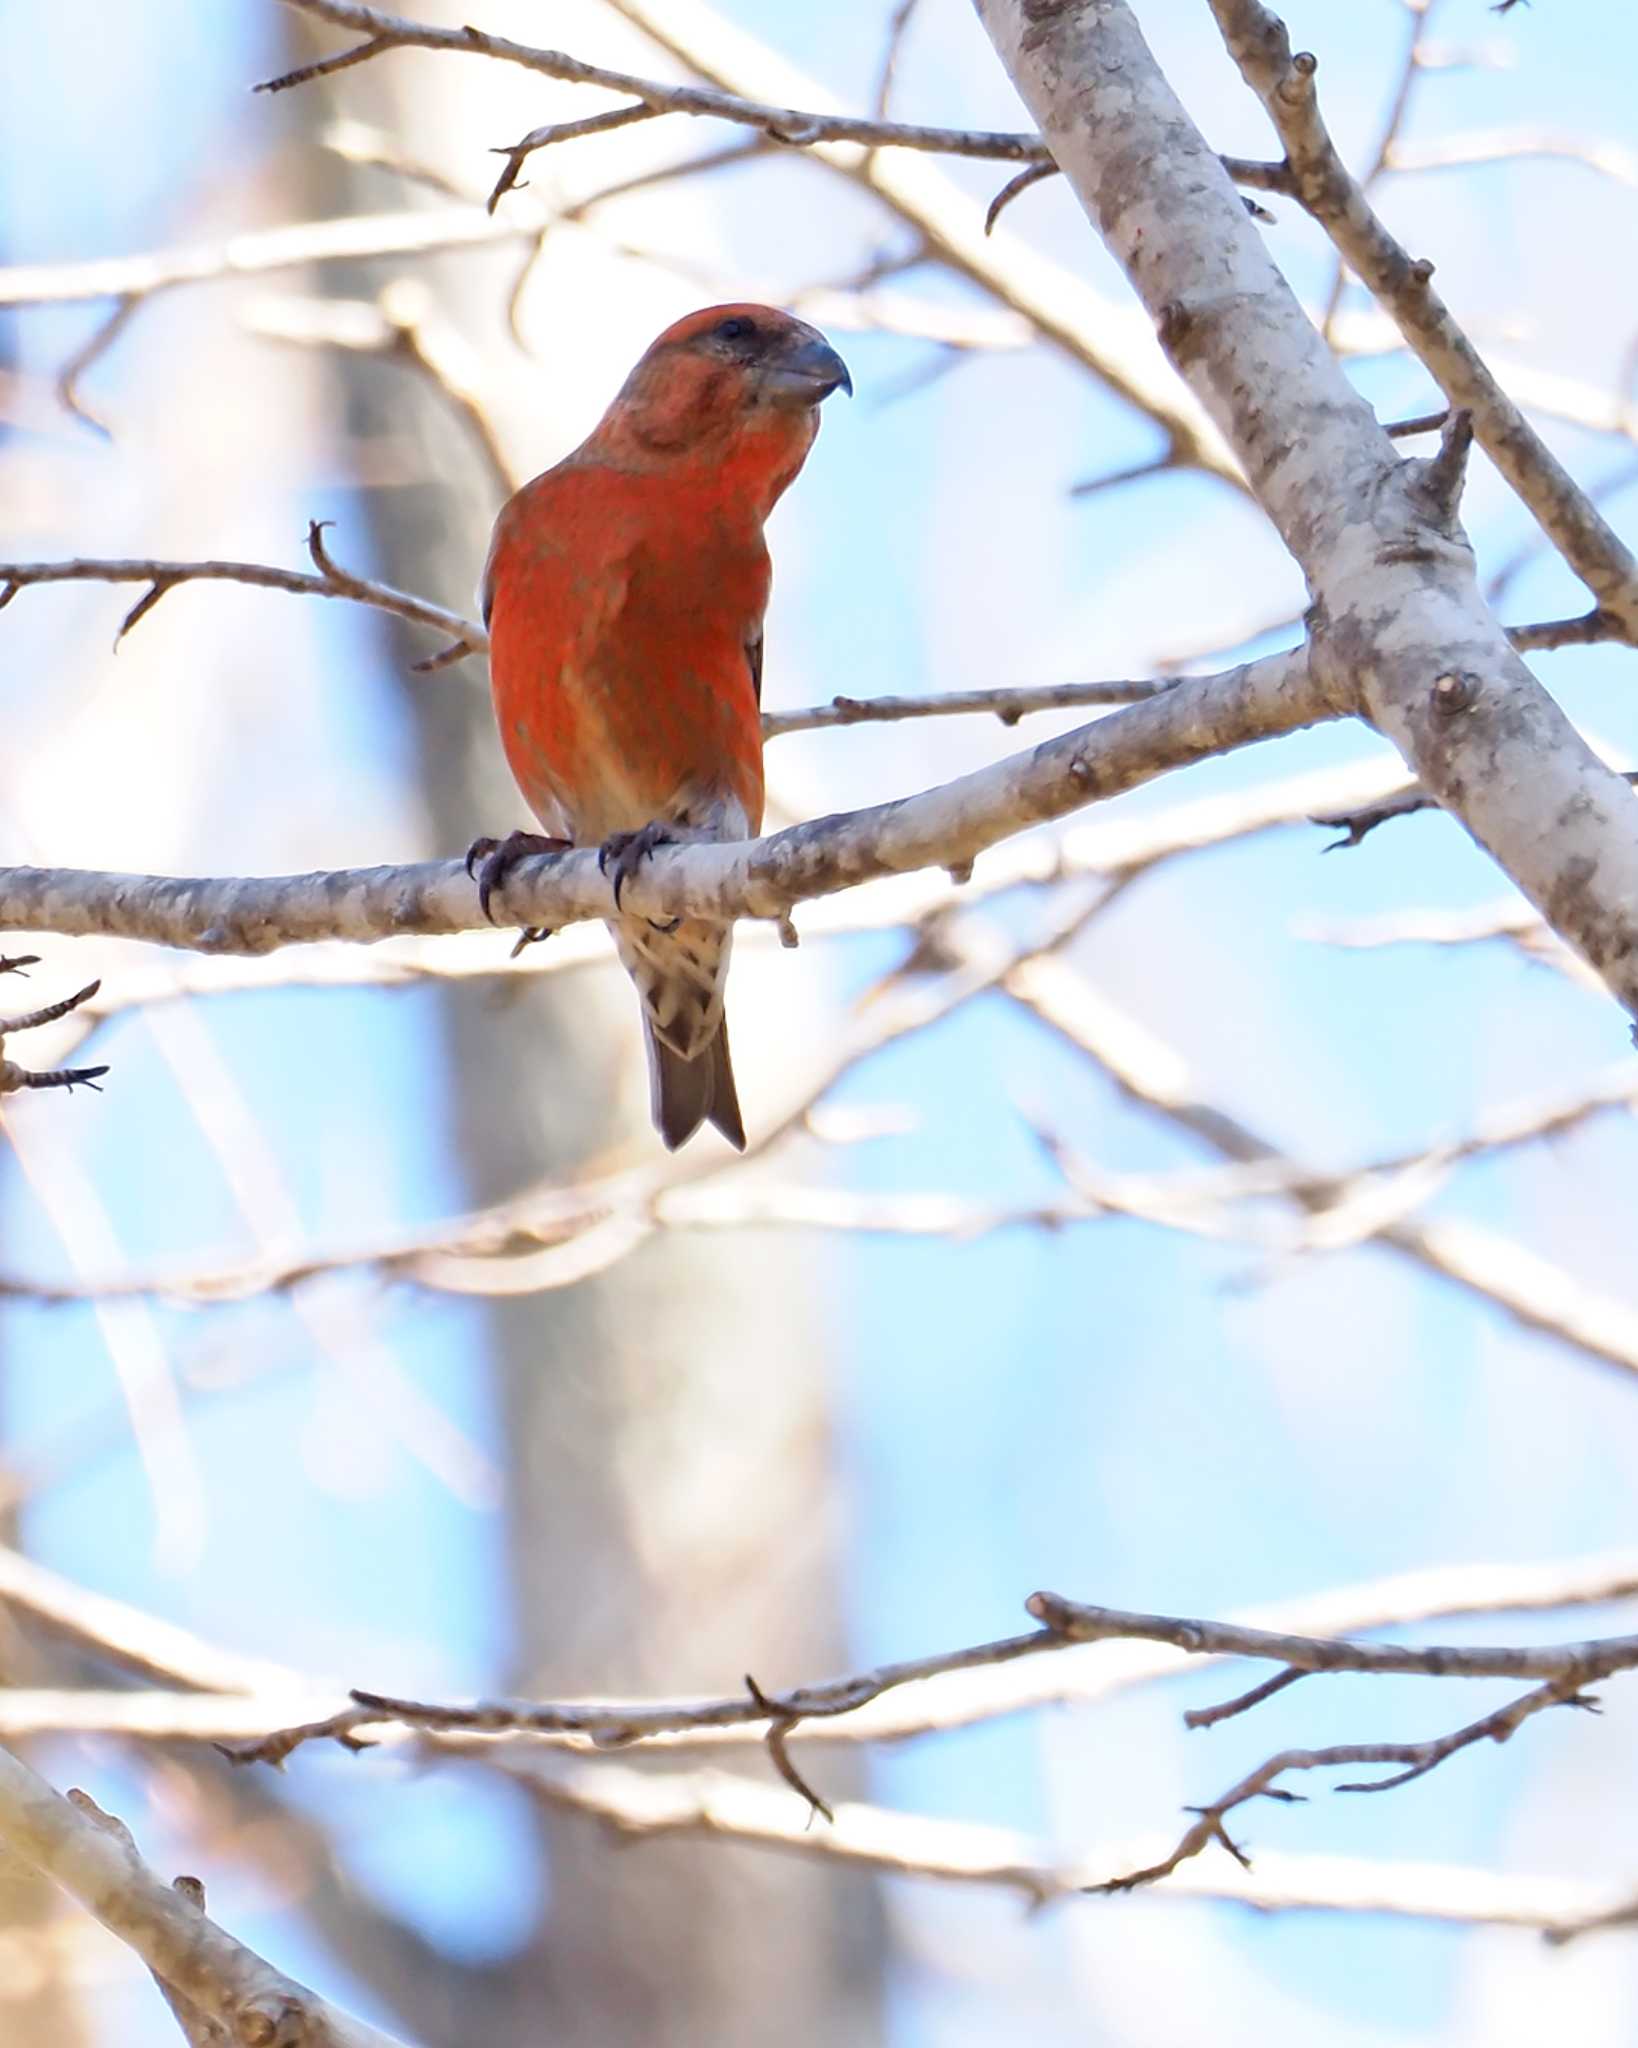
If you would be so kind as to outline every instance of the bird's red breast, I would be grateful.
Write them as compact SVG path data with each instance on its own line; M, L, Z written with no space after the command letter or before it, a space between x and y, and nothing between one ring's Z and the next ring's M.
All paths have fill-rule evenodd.
M759 831L764 801L760 707L762 624L772 580L762 524L807 457L825 395L849 384L846 368L817 331L770 307L724 306L691 315L662 334L638 362L596 429L575 452L515 494L499 516L482 585L495 707L508 764L548 835L605 848L652 828L665 837L734 839ZM640 991L648 1031L655 1120L668 1147L680 1144L707 1118L741 1148L745 1141L723 1023L723 988L732 931L725 925L687 918L662 924L626 914L610 920L618 950Z
M772 576L758 513L727 479L710 472L632 469L584 449L519 492L501 515L491 556L491 675L502 742L515 777L538 816L556 806L576 839L589 844L714 796L733 798L742 814L739 836L759 829L763 805L760 711L750 649L759 641Z

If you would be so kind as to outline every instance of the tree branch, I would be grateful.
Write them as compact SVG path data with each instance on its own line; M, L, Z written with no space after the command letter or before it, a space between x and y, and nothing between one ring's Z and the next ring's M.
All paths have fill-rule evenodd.
M1208 1805L1194 1810L1199 1816L1170 1853L1157 1862L1097 1882L1088 1889L1105 1894L1126 1892L1170 1877L1180 1866L1215 1842L1245 1868L1251 1860L1227 1832L1227 1814L1258 1797L1293 1803L1303 1797L1277 1785L1288 1772L1390 1764L1403 1767L1392 1777L1337 1786L1339 1792L1361 1792L1390 1789L1430 1772L1459 1752L1481 1741L1506 1742L1525 1720L1552 1706L1596 1707L1567 1682L1553 1682L1541 1686L1447 1735L1415 1743L1358 1743L1333 1745L1317 1749L1286 1749L1273 1756Z
M278 92L344 65L362 62L396 48L412 48L495 58L560 81L597 87L634 99L652 114L679 113L720 119L755 128L776 141L802 146L824 141L841 141L1013 162L1039 161L1049 154L1039 135L928 127L771 104L708 88L675 85L591 64L560 51L527 46L468 26L456 29L411 20L347 0L283 0L293 10L369 38L340 57L262 82L257 91ZM503 152L513 159L494 197L508 189L527 154L559 138L559 132L544 128Z
M1515 654L1479 596L1469 547L1426 488L1426 466L1403 462L1293 297L1228 181L1155 65L1124 0L1026 9L1021 0L978 0L984 22L1072 184L1158 324L1164 348L1218 423L1315 594L1310 614L1315 666L1334 690L1392 738L1425 782L1638 1016L1638 800L1593 754ZM1300 72L1277 61L1278 24L1253 0L1210 0L1226 36L1269 94L1304 90ZM1456 390L1452 396L1485 432L1483 395Z
M810 157L870 192L919 235L926 252L1027 318L1038 334L1087 370L1117 396L1150 416L1160 430L1176 463L1195 465L1243 490L1245 479L1214 424L1162 361L1146 324L1103 298L1080 278L1005 232L984 234L984 208L926 158L841 142L813 144ZM819 88L744 30L715 14L703 0L608 0L614 10L682 64L721 88L759 98L789 97L819 108L826 104Z
M1620 1298L1601 1294L1519 1243L1454 1218L1423 1222L1390 1209L1356 1232L1355 1242L1367 1236L1532 1329L1629 1378L1638 1374L1638 1312ZM1228 1160L1268 1166L1289 1157L1255 1130L1213 1103L1198 1090L1180 1053L1132 1020L1061 959L1041 958L1023 962L1002 981L1007 993L1102 1068L1126 1097L1154 1111ZM1311 1215L1323 1216L1337 1189L1336 1175L1295 1167L1290 1197Z
M855 1802L839 1803L831 1826L814 1828L782 1793L725 1771L646 1773L619 1764L579 1762L553 1756L508 1764L543 1800L602 1819L619 1841L681 1833L756 1844L897 1875L1005 1887L1037 1906L1097 1889L1109 1869L1132 1870L1156 1857L1151 1844L1104 1845L1071 1861L1048 1845L1005 1828L911 1814ZM1180 1867L1156 1897L1225 1900L1269 1911L1298 1909L1372 1913L1450 1923L1528 1928L1555 1940L1632 1916L1631 1902L1574 1879L1515 1877L1460 1867L1272 1854L1259 1856L1254 1871L1220 1860Z
M414 624L431 626L459 645L462 652L486 652L487 636L480 626L436 604L344 570L329 557L322 540L324 522L309 523L308 542L318 573L289 570L266 564L215 560L183 562L154 559L108 559L76 558L62 561L0 563L0 607L10 603L23 588L66 582L144 584L148 588L126 614L115 636L115 646L173 589L186 582L231 582L301 595L346 599L387 611Z
M1629 637L1638 642L1638 562L1498 383L1429 282L1434 266L1424 259L1414 261L1381 223L1336 151L1320 115L1314 89L1315 59L1305 52L1293 57L1284 24L1258 0L1211 0L1230 53L1264 105L1286 150L1301 203L1326 230L1347 262L1392 315L1405 339L1454 405L1470 411L1479 442L1604 610L1619 620Z
M210 1921L187 1893L164 1885L141 1861L127 1832L81 1793L64 1798L10 1752L0 1748L0 1838L9 1850L68 1890L99 1921L135 1951L158 1979L202 2012L228 2024L236 2041L288 2044L288 2048L397 2048L391 2037L348 2016L287 1977Z
M625 888L625 903L640 916L781 917L804 900L927 866L961 869L996 841L1192 762L1338 715L1312 680L1304 651L1295 649L1210 678L1186 678L1154 698L920 795L807 823L749 844L665 849L653 856ZM126 876L74 870L0 869L0 930L130 937L202 951L260 953L325 937L365 942L409 932L432 933L482 928L475 887L461 863L454 861L279 878L219 880ZM593 851L522 862L508 883L500 915L516 925L550 929L611 914L612 896Z

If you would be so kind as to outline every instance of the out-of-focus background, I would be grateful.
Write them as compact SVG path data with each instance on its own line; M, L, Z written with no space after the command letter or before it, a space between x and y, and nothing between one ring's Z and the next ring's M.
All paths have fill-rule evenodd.
M673 1206L584 1236L408 1270L373 1254L519 1189L658 1156L643 1116L635 1000L615 969L539 958L504 976L505 935L450 944L456 974L308 987L298 953L179 995L176 960L127 945L50 940L17 1008L101 975L112 1012L77 1056L113 1066L101 1098L13 1097L1 1170L0 1493L8 1541L67 1579L293 1674L427 1697L715 1694L802 1681L1013 1633L1037 1585L1110 1604L1219 1615L1444 1566L1579 1565L1631 1542L1638 1361L1627 1040L1616 1007L1519 926L1499 877L1447 820L1416 817L1335 856L1275 785L1382 753L1351 725L1238 754L1038 836L1067 850L1067 880L996 888L1015 847L919 927L882 891L799 916L799 952L744 933L729 1001L752 1136L811 1096L811 1113L743 1169L703 1140ZM223 557L300 566L309 518L345 565L465 611L505 491L573 446L658 327L696 303L752 297L793 304L831 331L855 378L774 524L767 706L1212 667L1295 638L1301 580L1256 509L1219 480L1153 465L1163 437L984 283L952 273L896 208L826 162L681 116L543 151L488 219L495 147L610 101L477 57L399 52L272 98L247 87L343 45L279 5L11 8L0 28L0 265L226 248L232 261L138 297L7 304L0 327L0 492L6 557ZM517 1771L307 1748L278 1779L190 1742L34 1734L29 1757L125 1817L156 1867L198 1872L223 1923L338 2001L432 2045L1142 2043L1626 2043L1635 2023L1631 1934L1552 1945L1478 1905L1621 1896L1634 1864L1632 1704L1613 1684L1602 1720L1550 1715L1394 1794L1253 1808L1238 1831L1308 1911L1152 1894L1027 1911L1021 1891L688 1834L624 1842ZM0 619L0 861L231 875L442 856L524 820L495 747L481 661L414 677L435 637L359 607L224 584L180 586L112 653L130 587L25 589ZM1335 135L1362 172L1407 88L1377 201L1580 478L1631 518L1638 18L1624 5L1288 0ZM1045 1857L1107 1871L1281 1745L1440 1735L1508 1696L1504 1686L1320 1680L1186 1740L1180 1710L1234 1690L1231 1675L1117 1688L1087 1651L1067 1702L890 1745L805 1744L802 1766L829 1797L1032 1837ZM147 2048L175 2028L133 1958L64 1902L0 1865L0 2035L23 2048ZM733 91L871 109L894 7L644 4ZM864 725L769 744L775 822L926 787L1075 720ZM901 119L1016 128L1023 114L968 8L919 0L897 41L889 110ZM1025 192L996 231L1118 341L1144 324L1066 189ZM1204 6L1146 0L1138 13L1182 97L1224 151L1272 153ZM1218 1203L1194 1175L1260 1142L1323 1174L1478 1136L1479 1143L1358 1185L1354 1210L1316 1242L1302 1200ZM1579 589L1481 459L1464 516L1509 623L1575 610ZM622 8L483 0L482 27L648 75L686 75ZM1537 673L1623 762L1638 753L1628 650L1536 656ZM1430 410L1435 390L1350 286L1333 328L1384 418ZM0 1676L30 1692L110 1682L84 1640L0 1612ZM961 977L1086 912L1053 964L1058 1026L1004 985L962 999ZM1632 1625L1616 1607L1442 1620L1452 1640L1549 1640ZM1318 313L1334 289L1328 246L1277 199L1269 242ZM267 230L345 217L389 253L279 263ZM177 1299L178 1275L224 1267L305 1276L225 1303ZM917 158L976 222L1008 167ZM800 1808L756 1750L661 1756L663 1771L732 1763ZM597 196L694 155L706 168ZM1511 1115L1551 1142L1491 1143ZM50 1301L129 1274L143 1287Z

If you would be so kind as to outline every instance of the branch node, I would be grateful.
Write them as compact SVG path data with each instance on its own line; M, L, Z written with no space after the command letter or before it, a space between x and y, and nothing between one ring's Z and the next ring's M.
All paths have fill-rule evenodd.
M830 1806L813 1790L790 1757L786 1745L788 1735L798 1724L802 1717L791 1712L786 1704L768 1697L750 1673L744 1675L745 1686L754 1704L768 1715L768 1727L764 1742L777 1773L809 1806L808 1826L816 1815L822 1815L826 1822L834 1826L836 1817Z
M374 37L348 50L258 83L252 87L252 92L274 94L330 75L370 59L392 46L386 37Z
M326 529L334 526L336 522L330 519L309 519L306 545L311 559L320 573L327 581L336 582L345 581L343 574L328 553L323 541L323 535Z
M1466 475L1468 459L1473 441L1473 418L1468 408L1458 408L1448 413L1441 425L1439 451L1434 457L1416 467L1413 487L1419 499L1428 506L1440 525L1448 531L1454 531Z
M1274 90L1275 97L1292 109L1307 107L1312 101L1314 96L1313 80L1317 69L1317 58L1312 52L1302 51L1293 55L1287 70Z
M1051 160L1030 165L1010 179L995 196L986 212L983 228L986 237L991 234L1001 214L1011 202L1033 186L1059 173L1059 166Z
M117 652L124 638L158 603L175 585L176 579L155 578L141 598L126 613L117 631L112 644L113 650Z
M1446 671L1435 678L1430 693L1431 708L1438 718L1452 718L1472 708L1477 699L1480 688L1480 678L1468 671Z
M438 650L432 655L411 664L411 672L417 674L433 674L453 665L475 651L462 640L457 639Z

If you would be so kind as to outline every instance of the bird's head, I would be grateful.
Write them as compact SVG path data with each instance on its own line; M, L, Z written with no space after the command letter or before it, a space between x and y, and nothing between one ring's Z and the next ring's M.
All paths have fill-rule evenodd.
M608 445L611 439L665 457L697 450L702 454L748 432L760 439L800 444L803 455L817 429L817 407L836 389L853 392L846 364L817 329L781 310L758 304L728 304L701 309L682 318L658 336L631 372L594 439Z

